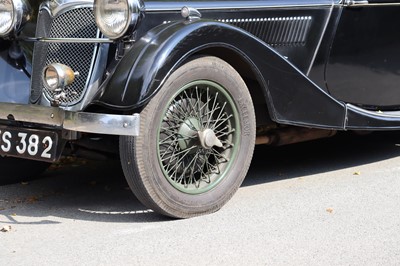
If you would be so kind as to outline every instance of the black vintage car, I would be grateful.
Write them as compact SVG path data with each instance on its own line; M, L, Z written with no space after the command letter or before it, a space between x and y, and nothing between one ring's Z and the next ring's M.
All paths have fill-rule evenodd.
M226 203L239 187L247 173L255 144L279 145L332 136L339 130L394 130L400 128L400 42L399 27L400 2L389 0L279 0L205 1L77 0L28 1L24 0L0 0L0 146L1 180L8 180L39 172L65 154L91 155L95 153L112 154L113 149L118 151L125 176L132 190L142 203L160 213L174 217L189 217L214 212Z

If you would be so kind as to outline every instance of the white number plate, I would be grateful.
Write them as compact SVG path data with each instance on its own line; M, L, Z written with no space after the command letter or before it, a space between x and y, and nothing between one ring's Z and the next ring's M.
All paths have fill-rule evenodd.
M6 155L16 157L39 160L44 161L48 161L52 162L56 160L56 156L58 136L56 132L27 129L15 128L3 126L0 126L0 155Z

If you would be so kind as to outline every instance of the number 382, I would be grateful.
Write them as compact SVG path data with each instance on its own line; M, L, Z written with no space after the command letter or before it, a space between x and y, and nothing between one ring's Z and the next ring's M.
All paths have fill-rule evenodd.
M16 153L22 155L26 155L35 156L39 155L40 157L49 159L52 157L50 152L53 146L53 141L50 136L46 136L42 138L35 134L30 134L22 132L17 133L6 131L0 132L1 136L1 142L0 149L5 153L12 152L12 149L15 149ZM13 134L18 134L14 137ZM14 148L14 142L16 146ZM13 141L15 138L15 142Z

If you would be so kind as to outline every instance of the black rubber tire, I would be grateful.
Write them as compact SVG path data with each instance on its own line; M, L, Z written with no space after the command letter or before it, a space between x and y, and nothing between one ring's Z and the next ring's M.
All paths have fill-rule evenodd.
M219 58L208 56L195 59L185 64L175 71L166 81L161 89L140 114L140 135L136 137L120 136L120 148L121 162L125 177L131 189L139 200L146 206L164 215L177 218L186 218L211 213L217 211L230 199L240 186L247 173L252 158L255 142L255 115L251 97L245 83L233 67ZM161 168L157 150L158 122L163 118L163 111L170 104L169 100L184 86L196 80L207 80L219 84L228 92L238 111L240 130L239 140L233 162L221 182L208 191L198 194L189 194L176 189L165 177Z
M37 161L23 159L10 157L0 157L0 185L4 185L8 184L17 183L22 181L26 181L31 180L36 178L52 164L49 163Z

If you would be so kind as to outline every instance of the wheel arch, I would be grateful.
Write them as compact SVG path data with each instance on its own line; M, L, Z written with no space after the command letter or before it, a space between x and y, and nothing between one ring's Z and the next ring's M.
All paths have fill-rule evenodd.
M270 111L268 94L266 94L267 90L263 84L264 82L263 78L256 66L241 54L234 50L230 49L226 47L208 47L195 53L192 57L208 56L212 56L217 57L223 60L233 67L239 74L245 82L253 100L253 105L254 105L257 123L258 125L271 123L271 117L273 116L273 112ZM268 113L268 116L265 114Z
M118 64L114 72L102 86L97 100L104 105L123 110L133 110L141 108L157 93L171 73L178 68L193 56L203 54L213 55L225 60L230 64L243 76L249 75L251 79L256 80L258 89L250 88L250 92L262 92L271 119L279 123L298 125L314 125L318 127L335 128L343 128L345 112L344 104L335 100L311 81L299 70L286 59L265 43L243 30L224 23L207 20L198 20L191 22L184 21L161 25L151 30L137 42ZM245 68L240 64L245 63Z
M219 58L231 64L244 79L256 80L258 85L258 93L268 90L263 85L263 77L255 65L240 48L232 44L232 40L237 37L246 38L251 37L245 31L220 22L198 21L190 24L179 22L168 25L162 25L153 29L137 42L131 50L122 59L101 88L96 101L102 103L107 106L119 109L134 109L145 105L155 94L172 72L193 58L204 55L211 55ZM200 31L217 31L221 33L220 37L208 39L199 43ZM147 62L156 62L151 65ZM263 96L267 99L268 95Z

